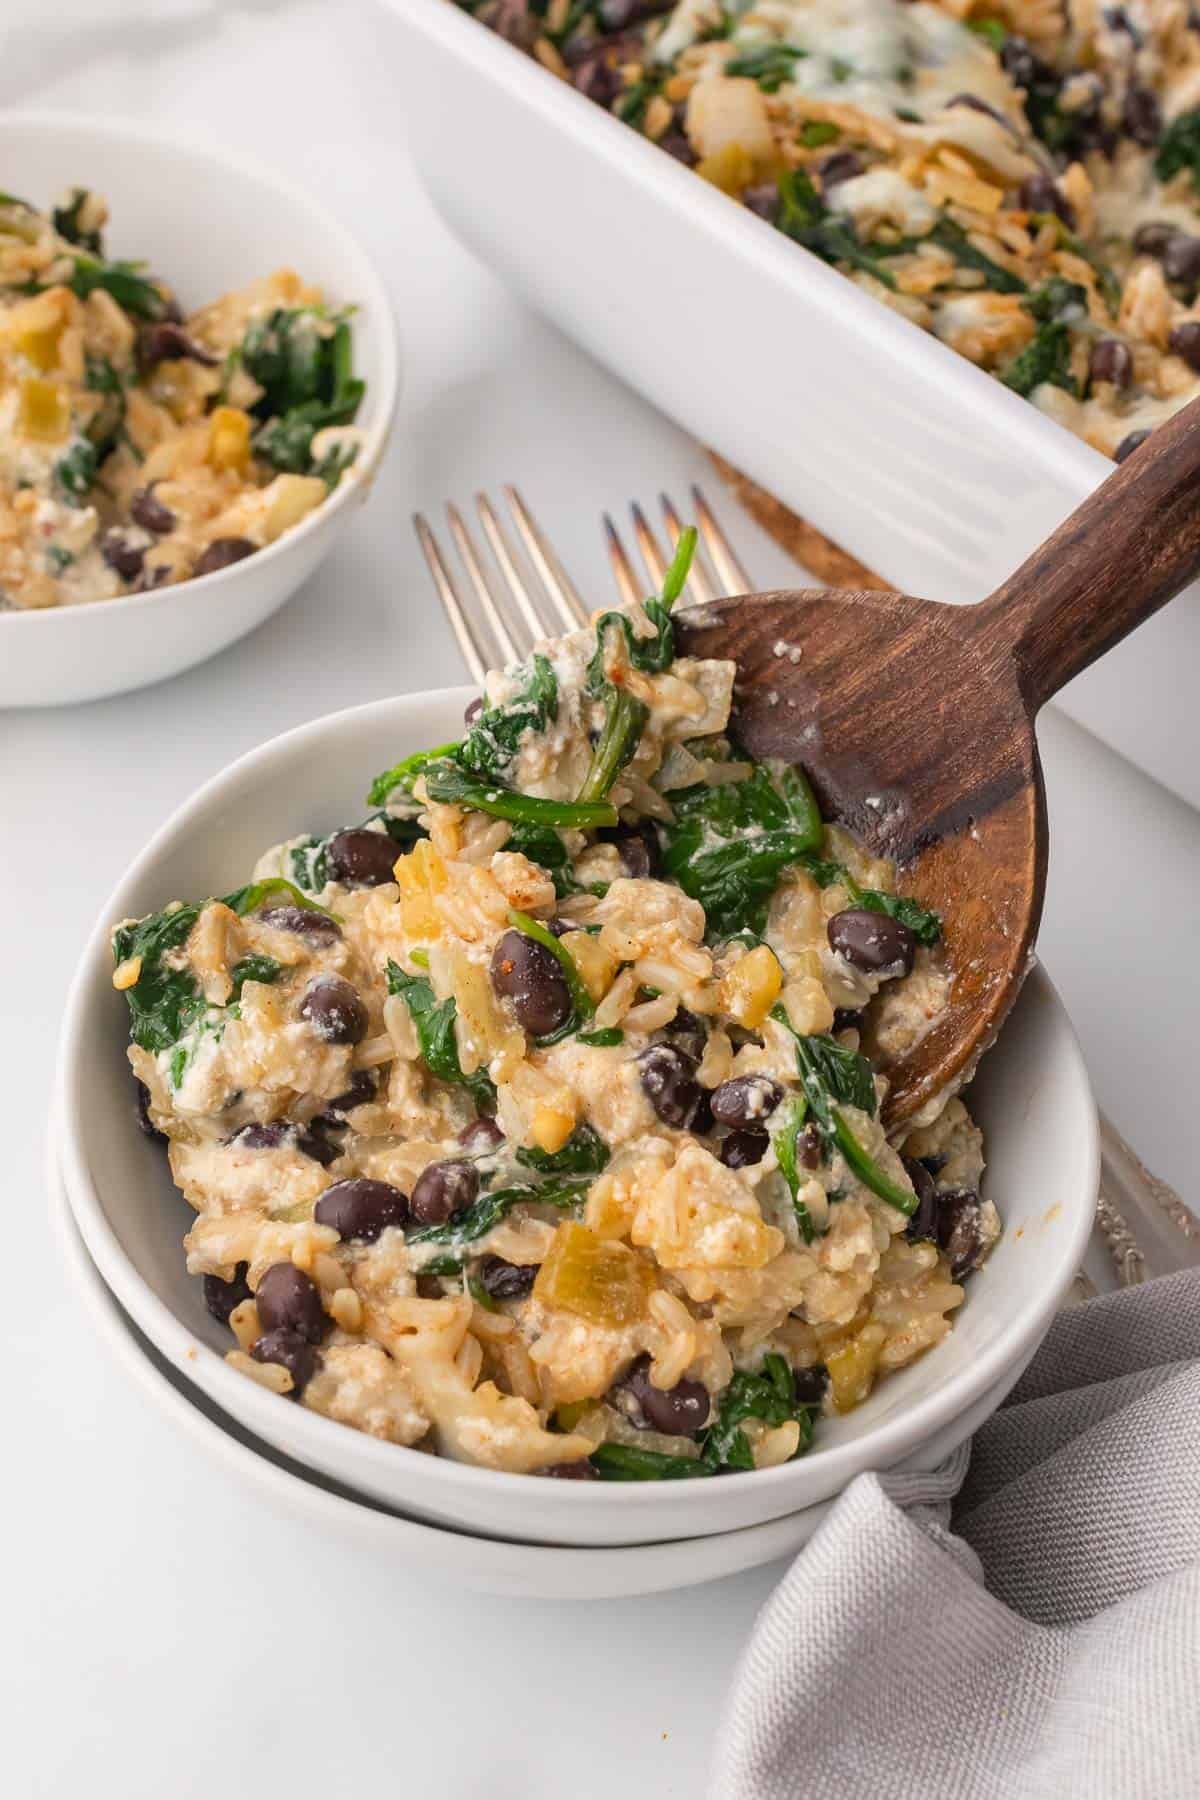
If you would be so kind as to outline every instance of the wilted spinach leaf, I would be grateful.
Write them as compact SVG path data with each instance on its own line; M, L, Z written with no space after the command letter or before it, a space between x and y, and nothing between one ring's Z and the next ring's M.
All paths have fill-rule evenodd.
M483 1069L466 1075L461 1068L454 1029L457 1007L453 997L438 1003L428 979L409 975L390 958L387 964L388 993L403 995L414 1024L422 1057L431 1073L440 1080L465 1087L479 1107L494 1108L496 1095L494 1084Z

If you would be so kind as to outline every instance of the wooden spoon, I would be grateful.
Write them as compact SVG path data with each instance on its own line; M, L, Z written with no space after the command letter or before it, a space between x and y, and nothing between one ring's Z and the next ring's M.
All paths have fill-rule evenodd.
M735 729L752 756L799 762L809 774L827 819L843 824L869 849L900 864L901 889L941 914L952 981L949 1006L912 1050L889 1067L888 1123L899 1123L952 1083L963 1081L995 1037L1029 967L1043 904L1049 831L1033 720L1045 702L1200 574L1200 400L1154 432L991 597L973 606L943 605L889 591L790 590L726 599L678 613L683 653L736 660Z

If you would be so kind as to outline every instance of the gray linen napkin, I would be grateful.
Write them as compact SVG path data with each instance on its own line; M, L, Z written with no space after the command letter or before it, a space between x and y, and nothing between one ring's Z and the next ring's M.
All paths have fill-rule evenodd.
M932 1475L862 1475L853 1482L762 1611L740 1663L716 1743L712 1800L889 1800L893 1795L923 1800L1168 1800L1200 1797L1200 1274L1188 1271L1098 1299L1061 1315L1011 1397L973 1441Z

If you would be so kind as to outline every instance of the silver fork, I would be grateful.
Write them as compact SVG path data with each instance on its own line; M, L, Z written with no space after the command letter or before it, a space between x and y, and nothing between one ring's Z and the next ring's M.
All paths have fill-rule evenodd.
M465 569L475 604L465 603L437 539L424 515L416 514L413 522L439 597L471 674L481 684L487 669L520 660L538 638L586 626L590 615L561 561L514 486L502 488L536 584L529 580L487 494L474 496L481 525L495 564L490 570L456 506L446 504L447 524ZM1135 1286L1154 1274L1200 1265L1200 1222L1175 1191L1145 1168L1109 1119L1101 1112L1101 1175L1096 1221L1120 1286ZM691 498L703 556L696 555L682 600L699 605L722 595L754 592L756 588L699 487L692 485ZM613 576L622 604L632 604L647 592L611 515L604 513L602 523ZM640 504L630 506L634 537L651 591L661 587L670 560ZM676 508L665 493L659 497L668 543L676 545L683 525ZM1093 1297L1097 1287L1081 1267L1076 1279L1075 1298ZM1140 1241L1129 1222L1131 1211L1143 1229Z

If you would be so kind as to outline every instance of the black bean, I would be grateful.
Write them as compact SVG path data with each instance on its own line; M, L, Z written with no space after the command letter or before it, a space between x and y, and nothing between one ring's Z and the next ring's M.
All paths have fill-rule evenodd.
M191 360L205 366L216 366L218 358L194 340L178 322L166 321L141 326L134 349L139 370L144 374L167 360Z
M290 1146L324 1166L329 1166L338 1154L335 1148L315 1132L305 1130L286 1121L275 1121L270 1123L252 1123L243 1127L232 1136L229 1143L243 1149L264 1150Z
M398 853L397 847L387 833L360 828L340 831L330 838L325 851L326 865L331 878L349 887L370 887L395 881L394 868Z
M820 1132L815 1123L809 1122L798 1136L796 1143L797 1162L803 1167L813 1171L821 1166L823 1158L823 1144Z
M315 1373L318 1365L318 1356L315 1347L296 1332L280 1328L266 1332L251 1346L250 1355L257 1362L278 1364L287 1369L292 1378L293 1385L289 1397L299 1398Z
M950 1262L952 1279L959 1281L982 1261L983 1249L980 1197L974 1190L954 1189L939 1193L937 1203L937 1241Z
M486 15L489 28L520 49L531 51L540 31L540 21L529 13L529 0L492 0Z
M918 1202L915 1211L910 1215L906 1229L906 1236L911 1241L935 1239L938 1206L935 1183L932 1174L920 1160L906 1156L901 1159L912 1183Z
M621 71L623 64L629 60L626 49L632 54L632 41L627 40L625 46L617 35L598 40L593 39L584 43L568 57L572 83L579 92L600 106L610 108L625 86Z
M713 1091L711 1098L712 1114L717 1123L732 1127L761 1126L783 1099L783 1091L779 1083L759 1073L730 1078Z
M576 1461L560 1463L548 1466L537 1472L543 1477L570 1480L592 1480L599 1479L598 1473L585 1457Z
M1150 429L1143 429L1134 431L1121 440L1113 453L1114 461L1120 464L1136 451L1151 435Z
M1128 89L1124 104L1122 122L1125 133L1142 147L1149 148L1157 144L1162 132L1162 116L1160 104L1154 90L1136 85Z
M238 1130L228 1142L244 1149L255 1150L276 1149L290 1141L294 1129L287 1121L276 1121L268 1123L251 1123Z
M246 1279L248 1264L243 1262L238 1264L233 1279L228 1281L211 1274L205 1274L202 1282L205 1305L210 1314L222 1324L228 1325L230 1314L238 1305L253 1297Z
M553 953L542 943L516 930L508 930L500 939L492 956L490 968L492 985L497 995L510 1001L517 1023L533 1036L548 1035L563 1026L572 1012L572 1000L563 970Z
M918 942L910 928L890 915L858 907L844 910L829 920L826 933L831 947L855 968L865 972L888 974L911 972Z
M134 584L133 591L139 593L153 591L167 584L171 575L171 567L167 564L153 564L145 563L139 576Z
M327 1327L320 1290L312 1278L289 1261L271 1265L261 1277L255 1296L258 1314L264 1331L285 1330L292 1332L312 1344L319 1343Z
M622 31L656 14L668 10L670 0L600 0L596 9L599 21L604 30L610 32Z
M682 129L667 130L657 142L659 148L687 167L694 167L698 159L693 147ZM778 200L777 188L775 192L776 204ZM770 213L761 216L772 217ZM744 192L743 199L747 198Z
M300 1016L308 1022L316 1036L326 1043L338 1045L354 1045L360 1043L367 1033L369 1021L367 1009L356 989L340 975L324 974L314 978L306 989L299 1007Z
M1070 204L1061 193L1052 177L1046 173L1038 172L1025 178L1018 189L1017 197L1018 207L1033 213L1048 213L1056 215L1069 226L1074 224L1074 213Z
M1000 49L999 58L1002 67L1016 85L1025 88L1029 88L1044 66L1037 57L1026 39L1016 34L1008 34Z
M824 1365L818 1364L811 1367L793 1370L793 1393L797 1405L819 1405L823 1399L828 1383L827 1371Z
M1168 280L1193 288L1200 279L1200 237L1179 233L1170 239L1163 251L1161 260L1164 274Z
M258 546L246 538L238 536L229 536L213 540L205 549L193 565L192 574L197 577L205 576L225 569L255 553Z
M1123 390L1129 386L1133 376L1133 356L1127 345L1118 339L1109 337L1097 340L1091 350L1089 369L1091 382L1108 382L1118 389Z
M764 1159L769 1143L768 1134L763 1130L739 1129L729 1133L719 1145L719 1158L724 1166L735 1169L756 1165Z
M652 878L661 870L661 849L654 827L647 821L635 826L623 824L603 830L598 834L601 841L609 842L616 847L625 873L631 878Z
M484 1256L477 1266L475 1273L479 1284L490 1297L499 1301L522 1298L531 1291L538 1273L538 1264L516 1265L496 1255Z
M348 1111L374 1100L377 1091L375 1075L369 1070L356 1070L352 1075L349 1087L342 1093L325 1103L321 1117L322 1121L343 1122Z
M428 1164L414 1184L409 1204L414 1221L422 1225L437 1225L464 1211L474 1202L479 1190L479 1176L473 1164L465 1159L446 1159Z
M154 493L155 484L151 482L149 486L136 490L130 501L130 515L133 521L156 536L167 535L177 524L176 516Z
M458 1142L470 1155L481 1156L490 1154L506 1141L504 1132L494 1119L482 1116L475 1119L458 1134Z
M711 1405L709 1393L702 1383L686 1378L665 1390L654 1385L650 1378L650 1357L644 1354L636 1360L625 1378L624 1385L636 1401L646 1427L669 1435L690 1435L703 1428L708 1421Z
M482 696L478 696L469 702L463 713L464 723L470 727L483 709L484 701Z
M146 552L145 546L131 542L119 528L112 528L102 534L98 547L103 561L126 582L133 582L141 574Z
M166 1135L152 1121L149 1110L150 1094L148 1087L135 1077L134 1082L136 1093L136 1116L138 1125L143 1134L153 1142L164 1144L168 1141Z
M280 905L265 909L255 915L257 919L275 929L301 936L318 943L333 942L342 936L341 928L336 919L315 909L293 905Z
M1102 15L1105 23L1110 30L1123 32L1131 38L1135 45L1141 45L1141 36L1129 17L1124 7L1119 5L1105 9Z
M1178 233L1176 227L1164 221L1155 221L1142 224L1135 231L1132 242L1134 250L1138 254L1161 258L1167 246Z
M822 193L828 194L833 187L845 181L856 178L863 173L864 166L858 155L852 150L841 150L832 153L821 161L818 171Z
M707 1041L707 1027L702 1019L681 1006L663 1030L663 1037L690 1058L698 1065L703 1058Z
M708 1097L697 1081L695 1061L671 1044L655 1044L644 1051L638 1059L641 1086L659 1118L669 1125L679 1129L702 1129L702 1114L708 1110Z
M944 103L946 109L957 107L967 108L983 114L998 122L1007 129L1012 130L1009 121L1002 113L978 96L968 92L961 92L954 95Z
M835 1008L832 1028L835 1033L850 1029L861 1031L866 1009L844 1008Z
M1186 320L1175 326L1171 331L1169 338L1169 348L1172 353L1182 358L1193 370L1200 372L1200 320Z
M351 1177L334 1184L320 1196L314 1209L315 1223L332 1227L345 1240L373 1242L389 1227L403 1227L409 1222L407 1196L389 1183L365 1177Z
M743 190L741 197L743 204L757 216L771 222L775 219L779 206L779 191L776 183L763 183L752 185Z
M329 1167L337 1158L340 1153L338 1147L325 1136L325 1121L318 1119L313 1121L313 1129L299 1132L295 1147L303 1154L324 1167Z

